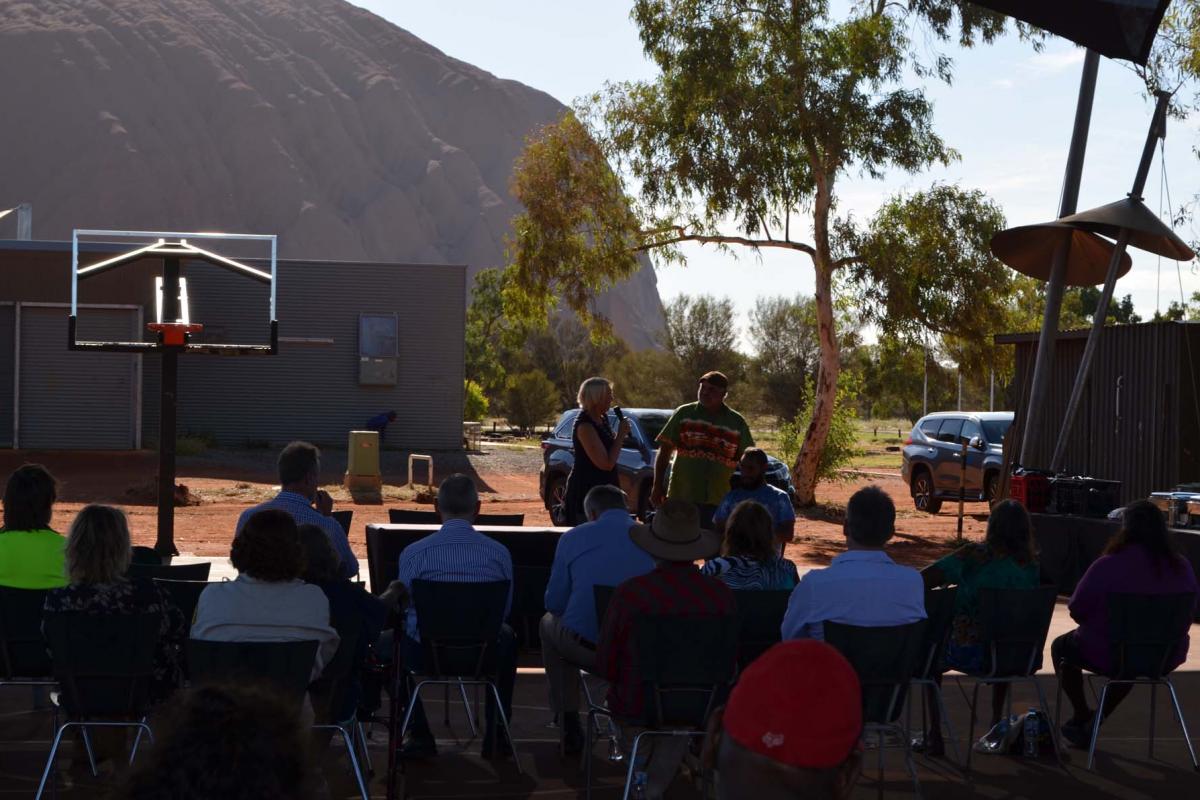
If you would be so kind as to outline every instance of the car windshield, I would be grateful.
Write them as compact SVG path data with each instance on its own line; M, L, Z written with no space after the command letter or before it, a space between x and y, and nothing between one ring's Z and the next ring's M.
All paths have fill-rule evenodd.
M1002 443L1013 421L1010 419L993 419L991 420L982 420L982 426L987 443L997 445Z
M656 440L659 434L669 419L669 415L659 414L638 414L637 420L647 441L652 448L656 448Z

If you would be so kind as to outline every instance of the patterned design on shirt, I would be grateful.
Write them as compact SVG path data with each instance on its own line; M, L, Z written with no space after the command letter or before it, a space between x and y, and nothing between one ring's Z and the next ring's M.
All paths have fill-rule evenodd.
M757 590L768 591L793 589L799 580L798 572L794 563L788 559L778 558L765 562L742 556L722 556L706 562L701 569L702 574L718 578L733 590Z
M730 588L720 581L704 575L691 563L664 563L650 573L627 580L616 588L607 610L598 645L596 661L597 668L610 682L607 705L617 716L629 719L639 719L642 713L644 700L634 636L636 618L641 615L674 615L693 618L726 616L735 613L734 597Z
M729 480L741 454L746 448L754 445L753 437L745 420L740 414L724 405L715 412L710 412L697 402L683 405L676 409L657 437L658 442L667 444L675 449L667 491L669 497L707 505L717 505L729 490Z
M741 435L739 431L723 427L703 420L692 419L683 421L680 428L677 452L679 457L711 461L732 469L737 467Z

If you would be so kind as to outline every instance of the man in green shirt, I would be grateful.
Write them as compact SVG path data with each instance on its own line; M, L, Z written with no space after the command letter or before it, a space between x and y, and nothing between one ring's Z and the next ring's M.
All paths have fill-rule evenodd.
M43 589L61 587L67 584L64 564L65 538L49 528L57 489L56 481L45 467L35 464L25 464L13 472L7 483L3 498L3 527L0 531L0 586L28 589Z
M698 384L697 401L678 407L657 437L658 451L655 463L651 501L657 508L668 498L685 500L698 505L703 527L711 529L713 513L729 489L729 481L744 450L755 444L744 417L723 403L728 390L728 378L720 372L711 371L701 377ZM669 486L666 477L669 468L670 473Z

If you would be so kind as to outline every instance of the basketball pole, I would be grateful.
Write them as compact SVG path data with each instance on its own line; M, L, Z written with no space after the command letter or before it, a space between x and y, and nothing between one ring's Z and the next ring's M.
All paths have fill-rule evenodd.
M174 540L174 495L176 471L177 405L178 358L180 347L164 346L161 353L160 410L157 527L157 535L154 549L162 558L179 555ZM173 322L179 319L179 290L180 262L178 258L163 258L162 321Z

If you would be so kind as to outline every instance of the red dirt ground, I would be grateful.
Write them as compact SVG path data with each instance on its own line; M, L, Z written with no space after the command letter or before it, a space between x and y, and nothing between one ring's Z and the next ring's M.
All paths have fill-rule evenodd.
M75 513L87 502L103 502L121 506L128 513L135 544L154 544L157 516L152 493L157 455L151 452L0 451L0 476L27 461L44 463L61 481L61 496L51 525L65 533ZM947 504L939 515L923 514L914 510L906 488L897 475L860 477L841 483L823 483L818 489L819 506L801 513L797 526L797 540L787 548L787 555L798 563L822 566L842 550L841 517L845 502L856 488L875 482L889 492L897 504L897 535L890 548L895 559L920 567L953 548L956 529L955 505ZM181 459L177 481L200 499L200 504L176 508L176 541L179 552L205 556L227 556L237 516L247 507L273 495L272 456L232 454L227 461L217 458ZM549 518L538 496L537 473L485 472L475 474L484 488L485 511L496 513L525 513L527 525L550 525ZM354 508L351 546L365 560L365 524L386 521L388 507L432 509L412 499L412 492L396 486L385 486L383 505L352 504L350 496L336 484L340 474L322 475L339 509ZM965 506L964 537L981 539L986 523L986 508L978 503Z

